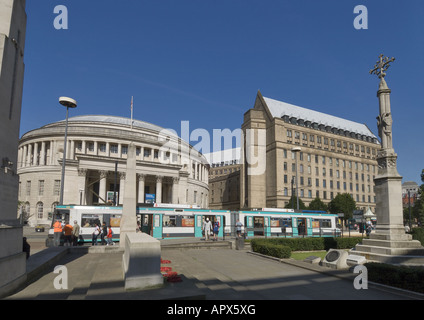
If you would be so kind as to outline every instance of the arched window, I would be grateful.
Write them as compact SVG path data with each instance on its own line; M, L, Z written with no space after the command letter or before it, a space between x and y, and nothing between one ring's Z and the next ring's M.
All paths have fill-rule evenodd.
M37 219L43 219L44 214L43 213L43 204L42 202L38 202L37 205Z

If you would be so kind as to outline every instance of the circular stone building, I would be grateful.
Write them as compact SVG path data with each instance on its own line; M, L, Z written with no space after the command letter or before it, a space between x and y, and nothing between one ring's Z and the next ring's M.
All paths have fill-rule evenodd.
M197 205L201 207L208 207L208 180L209 164L203 155L171 131L150 123L113 116L93 115L69 117L63 204L86 205L112 204L115 194L116 203L122 205L128 146L132 141L136 144L137 179L137 203L149 203L147 202ZM22 212L28 219L30 225L51 224L51 215L60 198L61 173L64 145L65 119L25 133L20 140L18 153L19 199Z

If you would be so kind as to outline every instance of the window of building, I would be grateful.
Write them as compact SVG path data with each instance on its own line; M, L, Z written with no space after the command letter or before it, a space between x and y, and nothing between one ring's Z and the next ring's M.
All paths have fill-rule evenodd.
M117 154L118 152L118 146L117 144L113 144L111 145L110 146L110 153Z
M39 196L43 196L44 194L44 180L39 180L38 192Z
M43 219L43 204L42 202L38 202L37 205L37 218L39 219Z
M29 196L31 195L31 181L27 181L26 186L26 195Z
M100 143L99 147L99 151L102 152L106 152L106 144L104 143Z
M55 180L54 182L53 195L58 196L60 195L60 180Z

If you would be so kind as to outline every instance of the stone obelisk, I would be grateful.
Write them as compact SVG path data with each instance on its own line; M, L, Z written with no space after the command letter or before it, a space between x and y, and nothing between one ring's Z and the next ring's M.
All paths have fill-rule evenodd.
M390 100L391 89L390 91L385 80L386 72L394 58L389 59L380 54L376 66L369 73L376 74L380 80L377 96L379 100L379 114L377 118L378 129L381 140L381 148L378 152L377 156L378 168L378 173L374 180L375 184L377 225L375 233L371 233L369 239L364 239L363 242L355 247L355 253L365 256L368 260L400 264L416 264L420 265L424 264L424 250L419 241L413 240L411 235L405 233L403 222L402 191L401 183L402 179L397 170L397 155L394 150L392 139L392 118Z
M19 131L20 125L24 72L24 55L27 18L25 10L25 0L0 0L0 240L0 298L9 294L26 280L26 255L22 252L23 242L23 232L22 223L17 218L17 212L19 181L17 173Z
M127 162L127 166L125 174L125 184L123 204L123 211L121 220L120 231L120 246L125 248L125 239L127 233L135 233L136 231L137 224L136 207L137 203L136 184L136 148L134 143L130 143L128 147Z

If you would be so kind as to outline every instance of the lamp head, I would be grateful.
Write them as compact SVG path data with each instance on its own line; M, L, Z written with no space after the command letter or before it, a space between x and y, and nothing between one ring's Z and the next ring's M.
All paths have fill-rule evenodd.
M59 99L59 103L64 106L67 107L71 108L75 108L77 107L77 103L74 99L67 97L60 97Z

